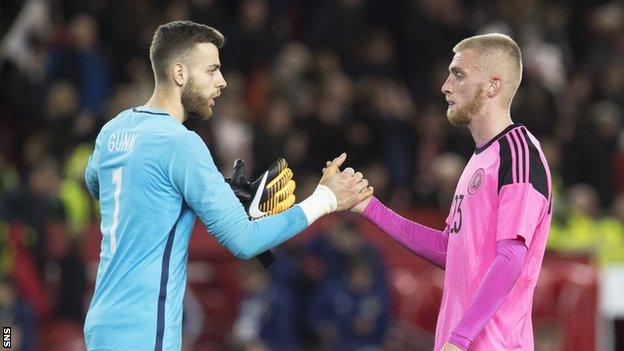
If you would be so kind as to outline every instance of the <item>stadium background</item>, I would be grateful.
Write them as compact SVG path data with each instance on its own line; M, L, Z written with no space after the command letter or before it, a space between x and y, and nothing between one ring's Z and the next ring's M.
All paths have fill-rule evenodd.
M556 196L549 248L535 296L534 319L537 350L624 350L621 301L624 254L624 3L620 1L550 1L368 0L120 1L2 0L0 12L0 321L13 327L14 348L26 350L83 350L82 323L95 278L100 238L96 203L89 198L83 183L84 166L99 127L123 109L146 102L154 85L147 55L151 35L159 23L187 18L220 29L228 40L220 54L227 85L210 122L191 120L186 124L202 136L226 177L235 158L244 158L252 175L282 155L288 159L298 184L299 200L311 193L324 162L344 150L351 166L364 170L382 200L396 210L429 225L441 227L458 177L474 146L468 131L448 125L441 89L455 42L469 35L494 31L511 34L523 48L524 78L513 106L512 119L526 125L540 140L551 166ZM279 262L266 274L255 261L239 262L218 246L201 225L196 226L189 254L189 293L185 301L184 350L430 350L444 273L414 256L359 219L348 215L327 217L277 251Z

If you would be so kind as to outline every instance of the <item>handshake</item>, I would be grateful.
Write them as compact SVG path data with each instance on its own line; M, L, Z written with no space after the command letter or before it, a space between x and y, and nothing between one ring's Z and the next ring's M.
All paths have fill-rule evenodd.
M295 194L296 184L293 179L293 173L284 159L280 158L275 162L255 180L251 182L246 178L244 162L236 159L231 178L226 178L226 180L252 220L282 212L293 206L295 202ZM332 161L327 161L317 188L324 187L332 192L336 200L330 211L341 211L349 209L360 212L365 208L373 194L373 189L360 172L356 172L349 167L340 172L340 168L346 159L347 154L343 153ZM269 250L257 256L266 269L275 259Z

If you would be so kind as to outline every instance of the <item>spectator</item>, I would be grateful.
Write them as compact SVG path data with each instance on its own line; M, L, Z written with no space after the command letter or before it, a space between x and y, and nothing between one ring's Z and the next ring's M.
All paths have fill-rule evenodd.
M6 274L0 272L0 322L4 328L6 326L11 326L12 342L12 347L18 350L27 351L34 351L36 344L36 323L34 314L32 310L26 302L20 298L15 289L13 280Z
M387 287L382 284L376 284L377 278L374 264L362 256L352 257L342 276L325 281L318 289L310 304L308 317L311 328L318 335L321 350L380 350L389 321L389 299Z
M245 350L263 349L272 350L290 350L295 348L298 335L297 324L296 296L291 288L283 282L273 280L262 267L255 262L248 262L242 267L241 278L243 288L245 292L245 296L241 302L239 313L233 327L232 334L234 344L240 346Z
M81 14L73 18L68 29L69 33L69 41L55 48L50 55L48 66L48 75L51 80L58 79L66 79L70 81L76 86L79 93L80 107L80 114L78 121L83 135L93 133L94 126L96 119L101 118L104 112L105 102L109 95L109 80L110 74L108 63L107 54L98 37L98 30L96 21L91 15Z

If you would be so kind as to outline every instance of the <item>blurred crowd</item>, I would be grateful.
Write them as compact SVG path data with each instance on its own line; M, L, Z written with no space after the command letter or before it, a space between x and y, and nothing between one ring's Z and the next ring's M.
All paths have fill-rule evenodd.
M386 336L390 324L391 304L386 265L380 257L379 250L365 241L352 220L338 222L323 231L315 233L309 243L297 249L279 250L278 261L268 272L255 262L247 262L241 266L240 278L243 289L243 297L229 337L226 344L237 350L294 350L306 345L315 350L381 350L382 346L388 344Z
M122 110L145 103L151 95L153 82L148 53L152 34L159 24L184 18L212 26L223 32L227 41L220 54L227 87L217 102L213 118L208 122L191 119L186 124L206 141L220 170L228 177L235 158L245 159L250 174L256 174L279 157L285 157L294 171L299 200L312 192L325 161L346 150L349 165L364 171L380 199L396 210L432 209L446 214L458 177L475 147L468 130L450 126L445 117L445 102L440 91L455 43L469 35L497 31L514 36L523 51L524 77L512 107L512 119L527 126L540 140L551 167L555 192L555 212L549 244L551 250L589 253L601 265L624 263L624 4L619 1L591 1L377 0L187 0L115 1L11 0L0 3L0 318L19 321L25 351L34 348L37 318L53 316L83 323L89 271L81 259L80 242L85 230L98 221L97 204L88 196L83 183L83 170L100 127ZM301 295L289 283L306 274L297 274L297 259L291 270L266 276L250 267L241 284L251 297L242 301L240 314L233 328L234 338L249 340L249 325L270 298L278 303L279 316L302 313L308 330L331 349L378 345L389 319L382 260L370 260L375 255L350 255L337 261L319 242L317 256L331 267L344 266L332 276L314 280L314 296L310 296L311 311L299 311ZM351 320L353 311L332 311L332 298L350 296L355 307L361 298L375 312L354 328L371 338L348 338L353 329L326 325L327 321ZM13 275L19 265L19 272L33 275L31 280ZM30 286L30 297L15 286ZM272 320L277 324L294 327L290 322Z

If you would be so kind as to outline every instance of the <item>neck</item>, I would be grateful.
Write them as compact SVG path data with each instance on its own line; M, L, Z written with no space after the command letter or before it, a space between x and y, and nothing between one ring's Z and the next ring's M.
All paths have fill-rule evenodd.
M144 107L165 110L181 123L185 122L186 116L183 106L182 106L180 97L178 92L176 92L171 89L160 87L156 84L153 94L146 104L144 104Z
M468 126L477 147L484 145L510 125L513 124L509 112L505 113L501 111L501 112L494 114L487 114L480 118L473 120Z

